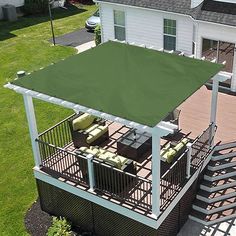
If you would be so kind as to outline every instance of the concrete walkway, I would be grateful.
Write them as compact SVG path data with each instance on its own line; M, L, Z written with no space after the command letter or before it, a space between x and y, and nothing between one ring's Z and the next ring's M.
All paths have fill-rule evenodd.
M189 219L182 228L177 236L236 236L236 219L228 220L224 222L210 226L205 226L201 224L196 222Z
M89 49L96 46L94 41L90 41L90 42L85 43L76 47L75 47L78 51L78 53L80 53Z

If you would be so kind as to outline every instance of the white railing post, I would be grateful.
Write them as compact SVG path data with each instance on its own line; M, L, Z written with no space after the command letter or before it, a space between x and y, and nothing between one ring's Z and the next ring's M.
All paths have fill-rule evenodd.
M95 182L94 175L94 171L93 160L93 156L92 154L88 154L87 157L88 170L89 182L90 191L94 191Z
M36 138L38 138L38 134L36 121L34 109L32 97L28 95L23 95L25 108L28 124L30 135L32 147L34 157L35 165L38 169L41 164L41 160L38 143L36 142Z
M192 152L192 143L187 143L187 150L188 148L187 157L186 174L186 178L189 179L191 174L190 171L191 166Z

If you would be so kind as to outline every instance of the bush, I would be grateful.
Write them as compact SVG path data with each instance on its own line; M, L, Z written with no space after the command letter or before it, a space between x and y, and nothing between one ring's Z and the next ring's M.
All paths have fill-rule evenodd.
M95 44L98 45L101 43L101 26L99 25L97 25L95 29Z
M25 13L28 14L32 14L45 13L48 9L48 1L50 0L25 0L24 9Z
M47 236L71 236L72 234L71 230L71 226L67 221L65 218L61 218L53 217L53 219L52 226L48 229Z

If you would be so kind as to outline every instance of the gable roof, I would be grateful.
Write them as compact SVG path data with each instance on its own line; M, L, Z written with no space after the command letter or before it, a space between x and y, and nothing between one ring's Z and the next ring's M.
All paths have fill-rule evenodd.
M236 26L236 4L232 3L221 2L210 0L206 0L201 4L195 8L191 8L191 0L97 0L103 2L107 2L120 4L140 7L159 10L176 13L188 15L192 17L197 20L199 20L216 23L233 26Z
M190 58L125 44L110 41L85 52L70 57L57 63L19 79L13 81L11 84L67 101L108 114L151 127L156 126L166 115L177 107L203 85L221 69L222 65Z

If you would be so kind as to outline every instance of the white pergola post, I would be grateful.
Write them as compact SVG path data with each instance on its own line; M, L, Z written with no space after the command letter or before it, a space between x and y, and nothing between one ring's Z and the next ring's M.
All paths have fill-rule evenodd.
M234 53L233 68L232 72L233 74L231 80L231 91L236 92L236 48L234 49Z
M214 145L214 138L213 140L214 135L216 122L217 108L218 94L219 82L217 78L213 78L212 96L211 104L211 108L210 123L214 125L212 127L210 139L212 140L211 144L210 144L211 146Z
M28 95L23 95L25 108L28 124L30 135L33 152L34 159L35 163L35 166L39 168L41 161L39 149L38 143L35 141L38 136L37 126L36 121L34 109L32 97Z
M157 218L160 213L160 135L158 132L158 128L153 128L152 137L152 213L155 218Z

